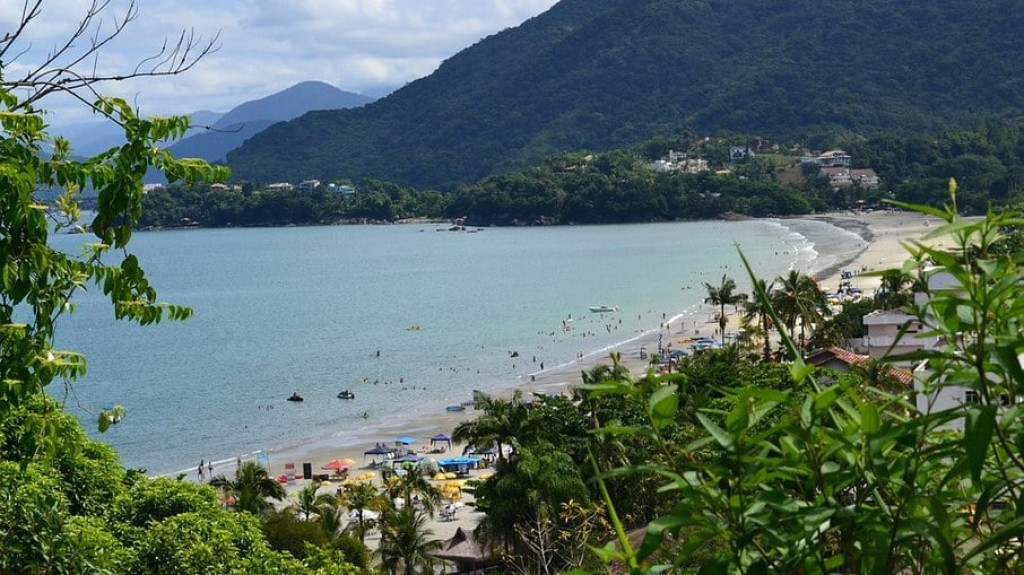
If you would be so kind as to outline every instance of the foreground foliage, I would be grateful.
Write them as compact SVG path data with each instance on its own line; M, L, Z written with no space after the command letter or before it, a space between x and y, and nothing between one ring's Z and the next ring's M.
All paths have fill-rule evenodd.
M62 316L75 312L73 296L83 289L98 289L109 298L115 317L144 325L190 317L190 309L161 302L129 245L143 205L143 177L150 168L161 171L173 182L224 179L228 171L195 160L174 159L159 144L182 136L189 125L188 118L142 118L123 100L104 98L93 92L93 84L108 79L74 66L89 60L136 16L135 4L114 21L113 33L98 24L109 5L101 1L88 8L77 33L43 65L12 68L3 56L19 54L18 41L41 13L42 1L25 3L20 27L0 37L0 356L0 573L109 574L251 573L349 575L367 572L346 562L342 553L328 549L311 551L303 561L269 548L256 516L225 510L212 487L127 472L109 446L88 439L80 424L55 397L68 396L76 380L85 373L85 357L74 351L53 348L54 334ZM75 159L69 141L47 136L44 112L36 106L55 91L76 98L124 130L124 144L86 160ZM176 48L173 44L126 77L179 73L190 68L211 46L194 53L193 37L183 35ZM79 255L60 252L49 245L49 235L74 226L84 232L87 224L94 238ZM98 192L95 215L90 223L82 220L78 194L88 187ZM120 423L127 411L117 405L94 415L100 432ZM52 209L35 199L38 190L62 190ZM10 79L15 70L25 75Z
M943 219L947 223L932 235L954 240L951 252L914 242L906 270L926 289L927 301L913 310L941 345L897 360L924 362L918 371L922 397L931 398L938 392L974 391L980 399L918 413L912 389L893 394L856 375L826 383L801 361L787 330L779 330L795 359L791 366L792 389L738 388L723 381L735 400L726 405L698 410L699 435L685 450L717 454L696 466L677 462L657 462L655 469L664 479L662 490L671 495L672 506L649 525L643 545L603 553L626 562L634 573L681 569L709 542L718 545L721 554L701 564L700 573L1007 573L1023 569L1020 538L1024 533L1024 514L1019 507L1024 487L1024 465L1019 456L1024 439L1019 393L1024 377L1018 355L1024 344L1019 326L1024 313L1016 293L1024 272L1020 255L998 251L1004 229L1021 221L995 212L980 220L966 221L957 216L954 185L951 204L943 210L904 205ZM680 385L668 381L641 394L650 406L650 425L666 450L675 446L662 435L683 405ZM647 473L650 467L633 465L607 475ZM643 427L603 431L613 436L645 433ZM672 546L653 556L672 534ZM963 423L963 433L950 429L957 422ZM762 289L755 297L768 301ZM777 326L785 325L772 311Z

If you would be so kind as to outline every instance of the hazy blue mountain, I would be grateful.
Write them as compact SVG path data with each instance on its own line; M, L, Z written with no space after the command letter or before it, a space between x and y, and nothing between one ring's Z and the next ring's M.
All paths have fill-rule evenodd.
M199 157L211 162L222 162L229 151L240 146L247 139L276 122L291 119L313 110L330 110L357 107L373 101L369 97L341 90L323 82L309 81L300 83L282 91L260 99L246 102L218 117L216 121L205 125L211 129L202 130L192 134L168 148L176 157ZM193 125L203 125L193 118Z
M207 110L201 110L194 112L189 115L193 126L203 127L206 126L210 126L217 122L220 118L224 116L224 113Z
M290 120L312 110L334 110L358 107L372 102L373 98L345 91L320 81L305 81L266 97L246 102L234 108L222 116L215 124L214 128L223 128L255 120L279 121Z
M123 132L121 127L111 121L97 117L93 120L66 124L58 124L50 128L52 135L60 135L70 140L75 156L90 157L112 148L123 144ZM205 110L201 110L189 114L194 126L210 126L221 117L222 113Z
M383 86L363 90L361 94L374 100L386 97L399 88L398 86Z
M855 138L876 133L925 134L947 127L974 126L982 119L1024 117L1024 41L1024 3L1001 0L906 2L862 0L855 2L796 0L563 0L543 14L483 40L448 59L434 72L361 109L311 113L266 129L227 156L237 177L260 182L312 178L375 178L424 187L449 187L541 161L554 153L574 149L604 150L625 147L658 136L673 136L688 130L702 135L740 133L795 140L826 139L837 134Z

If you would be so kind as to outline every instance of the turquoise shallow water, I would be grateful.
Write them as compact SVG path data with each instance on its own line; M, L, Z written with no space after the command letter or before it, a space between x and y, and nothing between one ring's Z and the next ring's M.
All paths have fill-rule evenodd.
M144 327L114 322L109 305L90 293L78 299L78 312L59 328L58 345L86 353L89 369L67 401L92 432L96 411L113 402L128 407L128 418L99 438L116 446L126 466L165 474L193 468L199 459L228 460L255 450L278 451L325 438L358 445L381 440L378 428L469 399L474 389L495 390L526 382L542 361L548 368L573 361L579 354L597 353L655 327L665 318L693 311L706 295L702 282L717 284L724 273L748 288L736 248L739 244L761 277L772 278L793 267L809 273L835 263L860 247L860 238L819 221L754 221L534 228L491 228L475 233L435 231L434 225L366 226L168 231L136 234L132 244L163 299L195 308L191 321ZM84 236L55 236L54 244L73 251ZM618 306L621 312L605 319L588 311L594 305ZM301 405L284 401L295 390L306 396ZM350 402L335 397L344 388L358 395Z

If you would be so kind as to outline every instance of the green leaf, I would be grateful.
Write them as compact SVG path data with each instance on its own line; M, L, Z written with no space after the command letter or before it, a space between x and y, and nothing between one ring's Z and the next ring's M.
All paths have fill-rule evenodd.
M678 403L677 386L673 384L660 387L652 393L648 403L652 425L657 430L662 429L673 421L678 408Z
M963 446L966 453L972 477L976 483L980 480L981 474L994 432L996 421L996 405L981 405L973 408L968 412L966 425L963 438Z
M735 443L734 438L703 413L697 413L697 417L701 424L722 447L731 450Z
M870 434L876 433L880 429L881 421L877 406L873 403L869 402L863 402L860 406L860 412L861 426L864 432Z
M813 365L809 365L799 360L793 362L790 367L790 373L795 383L800 384L808 377L812 374L815 369Z
M616 548L611 542L602 547L591 546L590 549L605 564L615 561L621 561L624 557L623 553Z
M747 402L740 399L726 417L726 427L727 431L733 434L738 434L744 431L749 427L750 419L750 410Z

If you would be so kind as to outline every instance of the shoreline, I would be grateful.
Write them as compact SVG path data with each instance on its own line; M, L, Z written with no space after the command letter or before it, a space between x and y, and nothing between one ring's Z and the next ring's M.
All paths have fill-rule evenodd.
M672 316L660 325L634 335L615 345L590 351L577 360L527 373L514 381L494 382L487 387L489 395L502 397L519 388L526 394L560 392L582 381L581 373L608 362L610 352L618 352L632 374L639 375L646 369L647 361L638 357L640 348L644 347L650 352L657 349L660 335L669 348L678 340L683 341L690 336L711 335L718 327L710 318L717 310L712 306L703 304ZM811 275L830 288L838 285L840 274L843 269L874 271L888 261L893 264L901 262L900 254L906 255L899 241L921 238L929 229L929 218L918 214L874 212L861 214L851 213L832 213L791 219L823 222L855 234L865 241L864 247L821 269L810 271ZM272 473L275 477L284 473L285 463L292 463L301 471L302 463L309 462L318 470L318 464L339 457L347 457L363 463L363 450L372 447L373 443L402 435L413 435L427 446L430 437L439 433L450 433L456 425L477 415L471 407L462 412L421 413L390 422L370 422L358 435L345 438L327 437L267 452ZM867 291L877 286L878 279L854 275L853 284ZM214 473L222 472L225 467L234 468L235 459L214 461ZM734 312L729 314L731 321L729 330L734 332L738 325ZM258 451L244 454L242 459L253 459ZM197 473L193 469L189 477L195 480Z
M284 474L286 464L293 464L296 473L302 473L304 463L310 463L314 474L331 473L320 468L323 464L336 458L349 458L356 462L349 475L355 477L370 471L370 459L377 463L380 457L364 454L377 443L395 444L395 438L412 435L418 442L407 446L409 450L434 458L462 454L461 446L455 445L444 454L430 454L430 437L441 433L450 434L459 423L476 417L479 413L470 406L461 412L410 413L408 417L387 421L369 421L357 434L344 437L334 436L310 440L294 446L267 451L270 474L275 478ZM641 375L647 368L648 360L639 358L640 348L655 354L660 343L684 345L691 337L710 336L718 327L713 317L718 307L701 303L669 317L658 326L632 335L622 342L583 353L577 359L539 370L529 371L513 380L493 382L483 386L491 396L506 397L514 390L522 390L527 398L533 393L560 393L582 381L581 373L608 362L610 352L619 352L622 363L634 377ZM838 258L820 269L800 270L815 278L827 289L836 288L843 269L871 271L904 262L908 256L900 242L921 239L938 220L917 214L879 212L875 213L832 213L778 221L785 225L787 221L800 220L822 222L854 234L864 240L861 247L848 253L839 251L819 253L818 257ZM480 515L470 509L464 509L454 521L433 520L430 524L434 537L448 539L457 527L473 528ZM236 459L213 461L212 475L223 474L230 477L236 467ZM868 292L878 285L878 278L868 278L855 274L852 283ZM289 494L312 483L309 477L285 484ZM729 321L728 331L735 332L739 327L739 316L727 308ZM197 471L193 469L185 474L189 480L199 480ZM242 455L243 460L255 460L257 451ZM470 477L478 477L480 472L475 470ZM202 483L210 478L205 474ZM290 498L281 503L290 504Z

